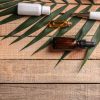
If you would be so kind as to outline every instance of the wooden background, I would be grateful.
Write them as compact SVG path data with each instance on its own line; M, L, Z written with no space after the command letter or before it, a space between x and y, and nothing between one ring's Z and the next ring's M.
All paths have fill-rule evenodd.
M99 44L96 48L92 54L90 58L85 65L82 70L78 73L79 68L82 61L84 57L85 51L86 50L79 50L77 51L75 50L62 60L60 64L54 69L54 67L58 60L64 52L56 52L52 50L49 50L49 46L36 54L32 56L30 55L38 48L49 38L53 35L53 32L51 33L35 44L22 51L19 50L23 47L42 31L45 27L44 27L26 38L12 45L8 45L19 36L25 32L28 28L14 36L9 38L2 41L0 41L0 93L0 100L52 100L67 100L79 100L100 100L100 85L98 84L86 84L87 83L100 83L100 42ZM24 17L22 18L17 20L0 26L0 37L1 39L6 35L13 30L24 21L29 17ZM67 31L67 35L72 36L76 34L79 29L83 26L86 21L86 20L82 19L73 29L68 32ZM97 21L89 32L85 38L88 40L90 40L94 34L94 33L98 27L99 27L100 23L99 21ZM60 0L55 0L60 4L58 4L54 7L53 11L62 6L66 4ZM69 5L62 13L66 12L69 9L76 6L78 4L72 4L74 5ZM92 11L94 11L99 8L100 8L100 5L96 5L91 8ZM75 12L78 12L86 7L88 5L83 5ZM48 0L44 0L42 1L48 2L47 5L51 5L52 3ZM89 1L87 0L82 0L83 3L89 3ZM77 3L73 0L67 0L71 3ZM100 0L93 0L97 3L100 3ZM0 21L1 20L8 16L4 16L6 17L0 17ZM48 83L44 84L35 84L37 83ZM69 83L79 83L77 84L67 84ZM65 83L63 84L58 84L60 83ZM84 84L80 84L82 83L86 83ZM48 84L49 83L51 83L53 84ZM17 84L20 83L22 84Z

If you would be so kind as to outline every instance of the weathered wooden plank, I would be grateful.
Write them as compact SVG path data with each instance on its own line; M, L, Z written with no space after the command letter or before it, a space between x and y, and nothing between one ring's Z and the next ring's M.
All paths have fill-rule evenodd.
M59 59L63 53L65 51L55 50L51 47L53 46L49 46L44 49L33 55L31 54L35 51L45 42L51 37L45 37L41 40L33 45L32 45L29 47L21 51L20 51L25 45L31 41L34 37L28 37L14 44L10 45L9 45L12 41L16 39L16 37L11 37L2 41L0 41L0 59ZM65 59L82 59L84 58L85 50L86 49L81 50L83 49L76 49L74 50L65 57ZM100 42L92 54L90 58L91 59L100 59ZM89 36L85 39L89 40L93 37L91 36Z
M67 97L67 100L100 100L100 85L98 84L30 84L32 85L28 84L0 84L0 96L1 100L33 100L31 99L38 100L66 100Z
M51 82L50 83L54 82L55 84L56 82L63 83L78 83L76 82L83 83L92 83L90 82L97 83L95 82L100 83L100 77L99 79L100 73L100 48L100 43L97 47L93 53L90 58L91 60L88 61L82 70L79 74L77 72L81 63L81 60L70 60L73 59L83 59L85 52L85 50L76 50L70 53L65 59L67 59L68 60L63 60L58 66L55 70L54 67L58 60L53 60L54 59L59 59L61 56L63 52L61 51L55 51L48 47L40 52L31 57L31 55L34 51L42 45L45 41L49 39L49 37L46 37L40 41L28 48L20 52L19 52L21 48L27 44L29 42L42 31L45 27L30 35L30 36L34 36L32 37L28 37L22 40L17 43L10 46L8 45L17 37L12 37L2 41L0 41L0 59L3 59L1 60L0 61L0 83L4 82L5 83L35 83L39 82L42 83L46 82L45 83ZM27 19L29 17L23 17L23 18L0 26L0 36L2 36L6 35L13 30L19 25ZM74 28L65 34L66 35L75 35L78 31L84 24L87 21L82 19ZM100 22L96 22L86 37L87 39L88 37L89 41L92 36L89 36L89 35L93 35L100 23ZM70 5L61 13L64 13L69 9L72 7L76 6L76 4ZM53 10L53 11L64 5L65 4L57 4ZM94 11L98 8L100 7L99 5L96 5L91 8L92 11ZM89 5L84 5L80 7L76 12L78 12L87 6ZM17 36L19 36L25 32L28 28L23 31L17 34ZM54 33L55 32L51 32L51 33L46 36L52 36ZM76 0L67 0L71 3L72 3ZM87 0L82 0L84 4L85 3L88 3ZM63 1L61 0L59 0L56 2L63 3ZM0 20L4 19L6 17L0 17ZM22 98L18 98L18 100L24 100L23 97ZM8 100L9 100L13 99L9 96ZM12 60L3 60L5 59L14 59ZM5 100L7 98L6 97L1 99ZM46 4L50 5L53 3L48 3ZM27 59L28 60L23 60L23 59ZM87 99L85 95L86 100L89 100ZM52 60L48 60L48 59L52 59ZM92 100L93 99L94 100L91 95ZM17 99L15 96L15 100ZM99 100L97 96L97 100ZM71 100L71 98L68 99ZM45 1L48 2L50 1Z
M88 60L87 62L81 71L78 73L80 66L82 61L80 60L62 60L60 64L55 68L55 64L56 64L58 60L0 60L0 83L100 83L100 61L98 60Z

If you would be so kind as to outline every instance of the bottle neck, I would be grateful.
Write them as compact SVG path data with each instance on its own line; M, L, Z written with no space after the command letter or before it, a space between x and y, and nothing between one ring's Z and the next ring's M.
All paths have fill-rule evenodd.
M87 19L89 19L90 13L91 12L86 12L88 13L75 13L71 16L75 16Z
M80 40L76 42L76 46L80 47L81 48L86 48L86 47L90 48L95 46L96 45L95 42L92 42L84 40Z

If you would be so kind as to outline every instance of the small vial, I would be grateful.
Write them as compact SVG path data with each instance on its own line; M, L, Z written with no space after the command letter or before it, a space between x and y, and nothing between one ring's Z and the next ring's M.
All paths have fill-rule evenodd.
M82 13L73 13L72 16L75 16L88 19L95 20L100 20L100 12L98 11L99 12L94 12Z
M33 3L35 4L31 3L24 3L20 2L22 3L18 3L18 7L17 11L18 15L28 15L35 16L39 16L43 14L44 15L50 15L50 6L43 6L40 4Z
M56 37L54 38L53 39L53 48L55 49L59 49L63 50L70 51L76 48L83 48L83 49L87 47L90 48L90 47L94 47L96 45L95 42L85 41L87 40L82 40L76 41L76 39L75 38L63 37Z

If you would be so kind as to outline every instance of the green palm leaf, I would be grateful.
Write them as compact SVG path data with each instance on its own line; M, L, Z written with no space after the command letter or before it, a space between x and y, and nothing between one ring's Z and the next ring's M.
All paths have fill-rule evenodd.
M64 29L59 31L56 36L61 36L66 32L67 32L77 24L81 19L74 17L76 18L72 18L71 21L72 23L73 21L73 25L68 29ZM68 53L71 53L66 51L65 51L61 57L58 61L56 65L56 66L62 61L64 57L68 55ZM85 12L89 10L91 6L90 6L85 9L80 12ZM79 33L81 31L80 29Z
M46 27L41 33L37 36L28 44L22 49L24 49L28 47L41 39L48 34L54 30L54 29ZM64 14L57 18L57 20L66 20L70 15L72 13L80 6L77 6L73 8L68 11Z
M34 17L36 16L32 17L29 18L19 26L13 31L9 34L4 37L3 39L5 39L14 35L28 27L36 22L44 16ZM16 18L20 17L22 16L16 16ZM13 16L11 19L14 18ZM7 21L8 20L5 21L6 23ZM9 22L9 17L8 19ZM14 16L15 16L15 15L14 14Z
M65 4L64 6L51 13L51 15L45 17L38 22L34 25L27 31L19 37L14 41L10 44L12 44L28 36L39 29L46 25L47 25L48 22L54 18L67 7L66 6Z
M41 47L40 45L40 49L39 47L35 52L34 51L32 55L38 52L51 44L52 44L52 39L56 34L54 34L53 37L49 38ZM57 34L58 33L59 30L57 30Z
M80 4L81 2L82 4L81 0L75 0L76 2Z
M89 21L87 21L84 25L79 31L76 35L76 37L75 35L76 40L80 40L87 34L85 33L89 33L88 32L94 24L96 22L92 20ZM56 66L60 63L60 61L64 59L64 57L65 57L71 52L65 53L68 51L65 51L57 63Z
M13 6L9 8L0 12L0 16L4 16L10 14L15 14L13 13L17 12L17 6Z
M56 33L55 31L55 35L54 33L53 37L56 36L62 36L65 32L69 32L67 31L69 30L75 26L81 19L80 19L76 17L75 18L71 18L70 20L73 24L71 27L62 29L57 31ZM36 50L33 54L36 53L41 50L48 46L51 42L52 40L52 38L51 38L45 42L41 47ZM89 10L91 6L86 7L84 10L80 11L82 12L85 12Z
M95 21L91 20L90 20L88 21L87 21L81 29L76 35L75 38L76 36L76 40L81 40L88 32L92 27L94 25Z
M9 0L0 0L0 3L5 3L11 1Z
M96 22L93 20L87 20L86 22L76 35L76 37L75 35L76 40L80 40L87 34L94 24ZM66 50L61 57L61 59L59 60L57 64L59 64L62 59L66 56L67 56L68 53L66 53ZM96 10L99 11L100 9ZM82 67L81 66L81 68L82 68Z
M56 3L55 0L50 0L51 2Z
M64 57L68 55L69 54L65 52L67 51L65 51L59 60L56 65L58 65L60 62L61 61L65 58ZM77 34L76 37L77 41L80 37L81 35L81 37L85 35L86 34L81 34L82 32L82 27ZM87 30L90 29L90 28L93 24L91 24L91 20L89 23L88 21L88 24L91 26L86 28L89 28L86 30L85 28L85 31L89 31ZM89 9L85 9L87 11L81 11L84 12L88 11L90 9L88 8ZM87 24L87 23L86 23L83 27ZM59 33L58 36L60 36ZM90 7L91 7L91 6L90 5ZM67 29L67 31L68 31L68 30ZM70 53L70 52L69 51L69 53Z
M13 6L17 4L21 1L23 0L17 0L15 1L11 1L0 5L0 10L3 9Z
M57 33L57 36L61 36L65 34L65 32L67 32L75 26L81 19L81 18L74 17L69 20L69 21L73 23L71 27L68 27L61 30ZM87 7L80 12L87 12L91 7L91 5Z
M71 52L69 51L65 51L61 57L56 64L55 67L56 68L59 63L63 60L64 57L65 59L66 55L67 55Z
M94 0L88 0L92 3L95 4Z
M96 21L94 20L87 20L87 21L81 29L76 35L76 40L81 40L89 31L92 27ZM96 10L99 11L100 11L100 7L99 9Z
M100 24L96 31L94 37L93 35L92 41L95 41L96 42L96 46L92 48L88 48L83 62L79 70L79 72L84 65L94 50L99 43L100 41Z
M67 0L62 0L66 3L68 3Z
M57 16L60 12L64 10L67 5L66 5L62 7L53 12L50 16L41 16L37 17L33 16L29 18L20 25L14 30L2 39L5 39L14 35L23 30L31 25L33 25L30 29L20 36L14 41L10 44L12 44L30 35L34 32L46 25L47 25L48 22ZM0 24L4 24L18 19L21 18L22 18L22 16L18 16L18 15L14 13L17 12L17 6L16 6L18 2L25 1L32 2L29 0L0 0L0 8L2 11L0 12L0 16L10 15L10 16L6 18L1 21L0 20ZM52 37L58 36L62 36L63 35L74 27L81 19L82 18L73 17L75 18L72 18L68 21L70 21L74 24L70 27L68 27L63 29L59 29L55 32L53 36L48 39L41 47L36 50L33 54L43 49L52 43ZM82 26L82 27L78 32L76 35L76 40L81 40L89 31L92 27L94 25L95 21L89 20ZM52 29L51 29L47 27L45 28L47 29L45 29L38 35L29 43L23 48L23 49L28 47L35 43L44 37L48 34L54 30ZM75 7L68 11L64 14L58 18L56 19L63 20L67 20L70 14L74 12L79 6L81 4L82 6L82 4L81 0L75 0L79 5ZM96 47L87 49L86 55L84 60L80 68L81 69L84 65L92 53L95 48ZM100 35L99 37L100 29L100 24L96 31L94 37L93 35L92 41L96 41L96 44L97 46L100 41ZM63 58L64 60L64 57L70 52L65 51L63 55L61 57L57 63L55 67L60 63ZM89 0L91 3L91 5L87 7L86 8L80 12L84 12L88 11L88 10L94 3L95 5L94 0ZM68 3L67 0L61 0L67 4ZM49 0L52 2L56 4L55 0ZM2 10L3 9L5 10Z
M40 19L44 17L42 16L38 16L40 17L34 16L33 16L29 18L24 22L20 25L14 30L3 38L4 39L5 39L14 35L28 27L36 22ZM53 10L53 8L55 5L54 3L51 7ZM18 17L20 16L15 15ZM13 18L14 17L10 18L13 19ZM9 22L9 19L8 20ZM5 20L5 22L6 22L6 21Z
M20 16L13 14L15 15L11 15L5 19L0 22L0 25L13 21L19 19L23 17L21 16Z

